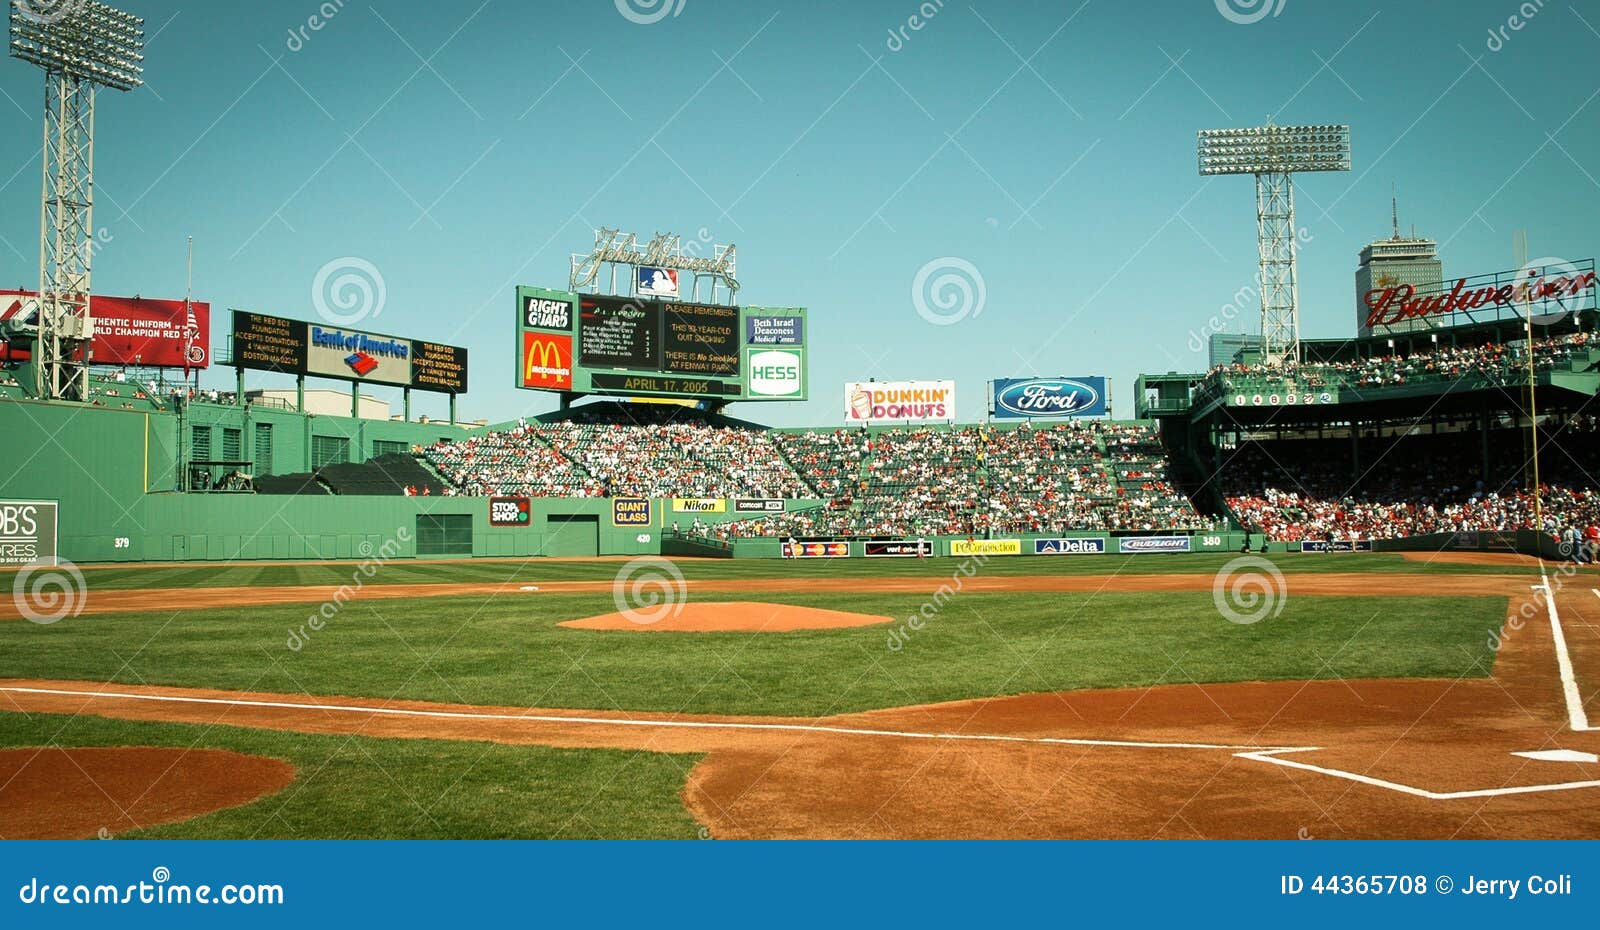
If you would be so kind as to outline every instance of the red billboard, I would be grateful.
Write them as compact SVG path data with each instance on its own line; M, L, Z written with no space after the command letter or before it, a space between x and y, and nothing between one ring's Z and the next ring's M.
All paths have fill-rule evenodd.
M573 338L569 336L528 331L524 331L521 364L522 369L521 386L525 388L570 391L573 386Z
M94 296L90 305L96 331L91 347L91 363L102 365L136 365L144 367L207 368L210 363L210 304L201 302L192 302L196 331L191 335L188 331L185 301ZM37 293L30 291L0 290L0 319L28 318L36 312Z

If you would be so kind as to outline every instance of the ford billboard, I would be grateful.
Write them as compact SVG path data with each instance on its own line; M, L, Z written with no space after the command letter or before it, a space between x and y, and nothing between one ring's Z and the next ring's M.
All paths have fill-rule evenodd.
M1100 417L1108 414L1107 379L1103 377L1004 379L993 382L993 415L998 419L1034 419Z

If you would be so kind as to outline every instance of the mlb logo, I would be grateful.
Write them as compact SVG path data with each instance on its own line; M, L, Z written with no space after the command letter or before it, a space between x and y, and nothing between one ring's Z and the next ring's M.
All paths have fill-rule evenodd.
M650 267L641 267L636 270L637 293L644 296L667 297L675 298L680 296L679 281L679 272L673 269Z

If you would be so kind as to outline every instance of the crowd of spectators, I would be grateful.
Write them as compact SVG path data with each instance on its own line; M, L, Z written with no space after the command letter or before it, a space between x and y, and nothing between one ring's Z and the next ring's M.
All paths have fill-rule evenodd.
M739 522L714 530L725 536L908 536L1052 533L1079 530L1131 531L1213 527L1167 482L1164 456L1152 429L1090 420L1041 428L1026 425L1013 429L977 427L817 431L779 434L779 446L828 505L819 509Z
M1527 362L1524 345L1490 344L1456 346L1442 345L1407 355L1387 355L1341 362L1305 363L1282 368L1254 365L1229 364L1212 370L1199 390L1218 395L1229 394L1246 384L1255 392L1265 381L1273 390L1285 393L1315 393L1331 387L1374 387L1395 386L1426 381L1454 381L1471 376L1502 385L1525 384ZM1593 348L1600 348L1600 339L1587 331L1534 341L1534 369L1544 372L1571 362Z
M447 495L522 495L534 497L603 497L802 498L812 494L776 449L766 431L690 420L649 425L609 422L520 423L514 428L430 446L422 455L449 484Z
M1578 418L1548 426L1541 442L1541 483L1537 509L1526 469L1523 430L1497 430L1488 438L1489 460L1486 472L1482 437L1477 431L1364 442L1361 468L1357 469L1348 440L1283 440L1245 443L1228 452L1221 476L1227 505L1242 524L1273 539L1380 539L1453 532L1505 532L1540 528L1555 536L1570 528L1585 529L1600 522L1600 489L1588 469L1600 447L1592 418Z
M1051 533L1073 530L1146 531L1213 528L1168 481L1164 454L1152 429L1098 421L1051 426L865 429L798 431L763 430L671 411L634 412L612 405L601 411L553 423L529 423L423 449L421 455L446 482L446 495L559 497L750 498L820 501L816 508L722 524L688 525L687 530L717 536L913 536L917 535Z
M540 434L549 427L521 422L516 427L448 442L441 442L422 450L422 457L447 483L444 493L448 496L598 497L604 495L604 484L544 439Z

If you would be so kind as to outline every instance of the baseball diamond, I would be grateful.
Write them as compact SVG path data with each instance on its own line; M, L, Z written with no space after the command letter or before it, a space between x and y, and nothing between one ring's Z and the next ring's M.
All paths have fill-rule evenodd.
M94 0L43 13L13 3L13 71L47 81L43 198L6 202L4 243L31 241L41 205L40 256L0 256L28 285L0 292L0 839L1594 839L1600 836L1600 312L1594 259L1495 255L1515 223L1550 222L1571 256L1585 246L1553 207L1593 205L1589 184L1553 205L1531 179L1510 187L1526 216L1491 207L1523 150L1497 150L1492 177L1459 170L1469 132L1429 127L1376 86L1356 106L1318 86L1298 105L1264 99L1227 59L1185 117L1166 96L1198 87L1173 43L1212 26L1283 37L1297 5L1218 1L1161 46L1161 68L1089 103L1075 95L989 105L990 86L940 83L985 61L999 28L1065 42L1003 3L890 11L885 49L827 32L874 4L789 6L769 37L743 4L486 4L473 15L401 2L291 16L284 49L228 40L178 81L156 67L203 44L187 10L145 67L146 21ZM1438 173L1427 197L1486 202L1442 241L1401 233L1399 192ZM1078 41L1120 61L1170 18L1086 4ZM1036 94L1067 65L1029 47L997 95ZM1592 62L1592 50L1534 53L1551 12L1500 39L1532 58ZM686 50L707 51L708 18L740 35L683 89ZM1507 81L1537 144L1589 119L1546 127L1525 81ZM172 129L170 112L238 95L212 126ZM193 230L187 268L164 269L147 241ZM852 69L894 91L895 114L853 96ZM1271 107L1264 125L1205 129L1215 115ZM224 16L279 34L271 13L227 1ZM423 66L393 91L394 34ZM782 31L846 49L822 66ZM1256 179L1254 258L1242 179ZM445 46L404 38L425 16ZM934 155L900 146L934 126ZM710 148L761 154L765 171ZM256 83L232 65L260 52ZM1258 332L1227 332L1242 306Z

